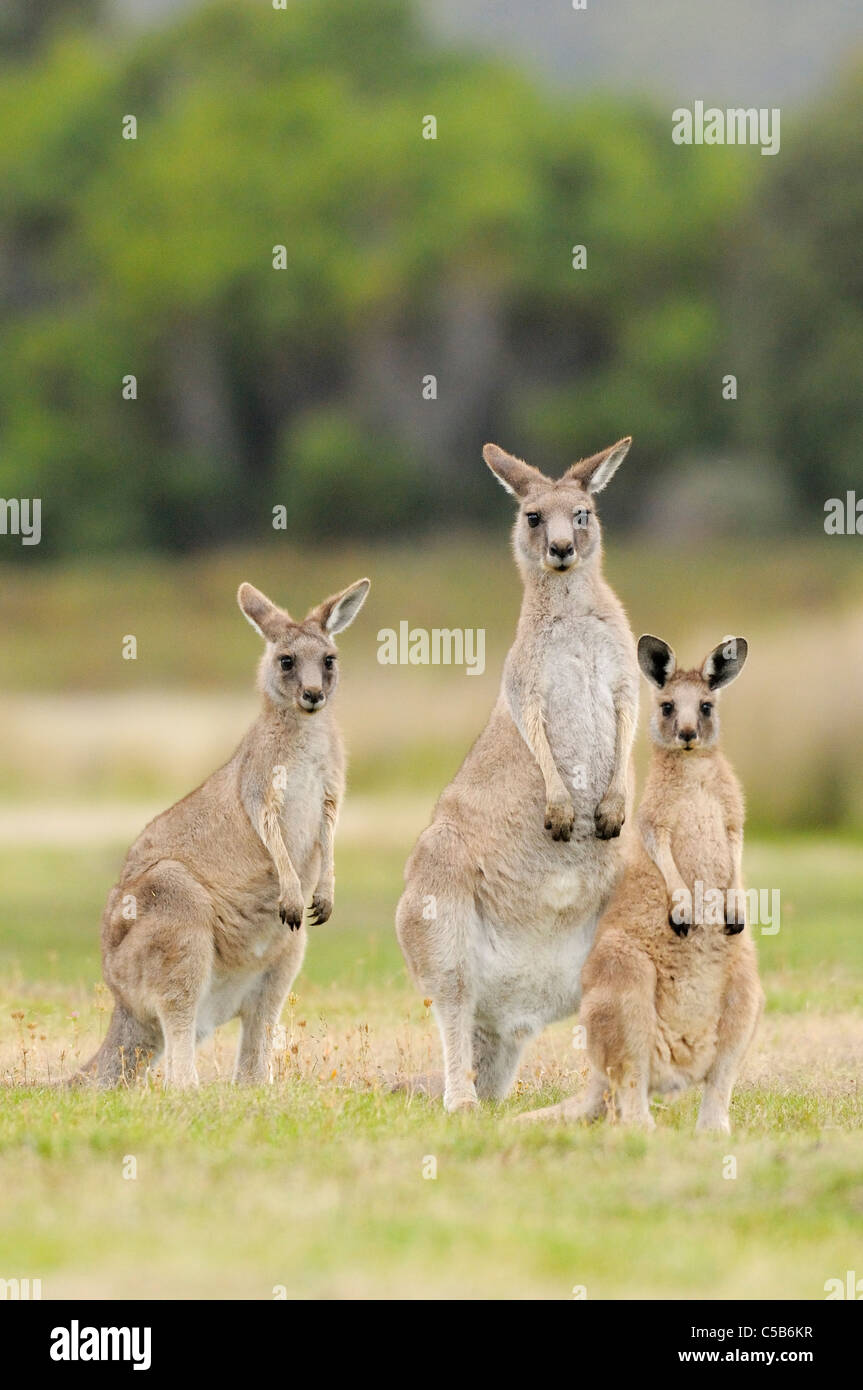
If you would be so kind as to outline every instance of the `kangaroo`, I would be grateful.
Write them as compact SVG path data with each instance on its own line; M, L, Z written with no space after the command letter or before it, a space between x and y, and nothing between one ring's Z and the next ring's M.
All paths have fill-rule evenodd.
M640 833L629 847L626 871L603 917L583 974L584 993L581 1012L591 1070L586 1098L530 1112L519 1119L596 1119L607 1110L607 1096L623 1122L654 1128L649 1102L651 1092L670 1092L705 1083L696 1129L730 1132L729 1103L738 1070L756 1029L763 1003L753 940L745 928L745 894L742 877L744 800L737 778L719 749L718 691L739 676L748 651L744 638L728 638L710 653L699 670L678 671L673 650L662 640L645 634L637 645L641 671L657 690L650 728L654 751L637 819Z
M369 593L369 581L364 578L320 604L298 623L248 582L239 587L240 610L266 643L257 676L264 707L230 761L190 794L152 821L129 850L119 880L109 895L102 922L103 971L116 1003L103 1044L75 1080L93 1079L105 1087L134 1076L139 1066L165 1052L165 1084L181 1087L197 1084L195 1045L236 1015L243 1021L234 1079L254 1084L270 1079L274 1029L305 952L304 910L311 894L309 924L326 923L333 909L335 824L344 789L344 753L330 703L338 682L335 636L353 621Z
M594 501L623 461L632 441L628 438L572 466L557 482L494 445L486 445L482 454L491 471L519 503L513 536L516 560L525 586L516 638L507 658L498 699L488 724L436 806L432 823L421 835L405 868L405 889L395 915L397 935L413 982L433 1000L444 1055L444 1105L449 1112L474 1107L479 1099L503 1098L511 1087L525 1042L552 1021L573 1013L579 1005L581 971L600 915L622 869L619 836L631 799L631 752L637 716L638 680L635 645L623 608L601 574L601 534Z

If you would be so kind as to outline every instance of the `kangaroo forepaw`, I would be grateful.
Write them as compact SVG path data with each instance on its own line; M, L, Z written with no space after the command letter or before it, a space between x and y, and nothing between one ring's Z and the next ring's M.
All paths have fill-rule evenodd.
M289 926L291 931L298 930L302 924L303 918L303 905L279 903L279 916L282 923Z
M332 913L333 907L332 898L316 893L312 899L310 907L308 920L311 925L321 925L328 921Z
M594 818L597 838L608 840L619 836L625 817L625 802L623 796L611 795L606 795L600 802L594 813Z
M545 829L551 832L552 839L559 841L570 841L574 825L574 807L570 800L548 803L545 812Z

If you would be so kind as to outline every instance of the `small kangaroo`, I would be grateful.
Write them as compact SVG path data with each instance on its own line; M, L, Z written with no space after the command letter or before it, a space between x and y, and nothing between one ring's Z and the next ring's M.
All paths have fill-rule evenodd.
M190 794L152 821L130 849L118 882L109 895L102 922L103 972L116 1002L106 1036L97 1053L75 1078L109 1086L134 1076L138 1067L165 1052L165 1083L180 1087L197 1084L195 1045L232 1017L241 1017L242 1031L234 1079L255 1084L269 1080L275 1027L305 952L304 909L311 894L310 924L322 924L331 916L334 890L333 839L344 787L344 753L330 703L338 682L335 636L353 621L369 593L369 581L364 578L314 608L298 623L249 583L241 584L237 597L242 612L267 644L257 674L264 707L230 761Z
M574 465L556 482L490 443L482 451L490 470L519 503L512 540L525 591L515 641L507 657L499 697L487 725L435 809L405 868L406 887L397 909L396 931L411 976L421 991L433 999L444 1055L444 1105L449 1112L476 1106L478 1099L503 1098L512 1084L524 1044L550 1022L573 1013L579 1005L581 968L590 948L598 919L623 868L618 838L631 798L631 752L637 716L638 678L635 645L622 606L601 574L601 537L594 499L622 463L632 441L628 438Z
M637 646L640 668L656 690L650 730L655 749L637 818L640 834L630 847L626 871L602 920L583 974L584 992L581 1013L591 1070L586 1098L530 1112L518 1119L596 1119L605 1112L608 1093L623 1122L654 1128L649 1102L651 1092L670 1092L705 1083L696 1129L730 1132L729 1103L738 1070L756 1029L763 1003L753 940L745 931L745 894L742 877L744 799L737 778L718 748L717 692L738 676L748 653L744 638L728 638L710 653L699 670L678 671L673 650L657 637L644 635Z

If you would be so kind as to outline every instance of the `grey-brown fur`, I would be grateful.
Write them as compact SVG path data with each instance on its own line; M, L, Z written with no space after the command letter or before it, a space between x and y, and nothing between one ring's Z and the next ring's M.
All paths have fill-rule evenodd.
M508 1093L525 1042L551 1021L574 1013L579 1003L581 969L601 913L621 872L619 837L631 796L630 758L637 715L638 681L635 646L622 606L602 576L600 531L594 500L626 455L628 439L574 466L557 482L491 444L483 452L490 469L519 503L513 544L525 587L522 610L497 701L488 724L437 805L406 866L406 888L397 910L396 931L411 974L421 992L433 999L444 1051L446 1108L453 1111Z
M352 621L365 599L370 583L364 579L326 600L298 624L250 584L242 584L237 597L242 611L267 643L257 673L264 707L232 758L197 789L152 821L132 846L107 903L102 922L103 971L116 1002L104 1043L76 1079L114 1085L163 1053L166 1084L196 1084L195 1045L228 1019L240 1016L242 1032L235 1074L238 1081L261 1082L269 1078L274 1032L286 996L301 965L306 944L305 907L310 900L309 922L324 923L333 909L333 835L344 786L344 754L330 703L338 681L334 636Z

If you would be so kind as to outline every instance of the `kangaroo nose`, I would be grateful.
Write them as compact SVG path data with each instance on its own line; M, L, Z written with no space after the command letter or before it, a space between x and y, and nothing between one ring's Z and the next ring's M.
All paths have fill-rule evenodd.
M683 729L678 732L678 738L681 742L688 743L694 741L696 737L696 731L693 729Z
M561 542L551 542L548 547L550 554L560 559L567 559L572 557L574 553L574 547L572 542L567 543Z
M309 689L307 688L303 690L303 699L312 704L318 704L323 698L323 692L318 689Z

